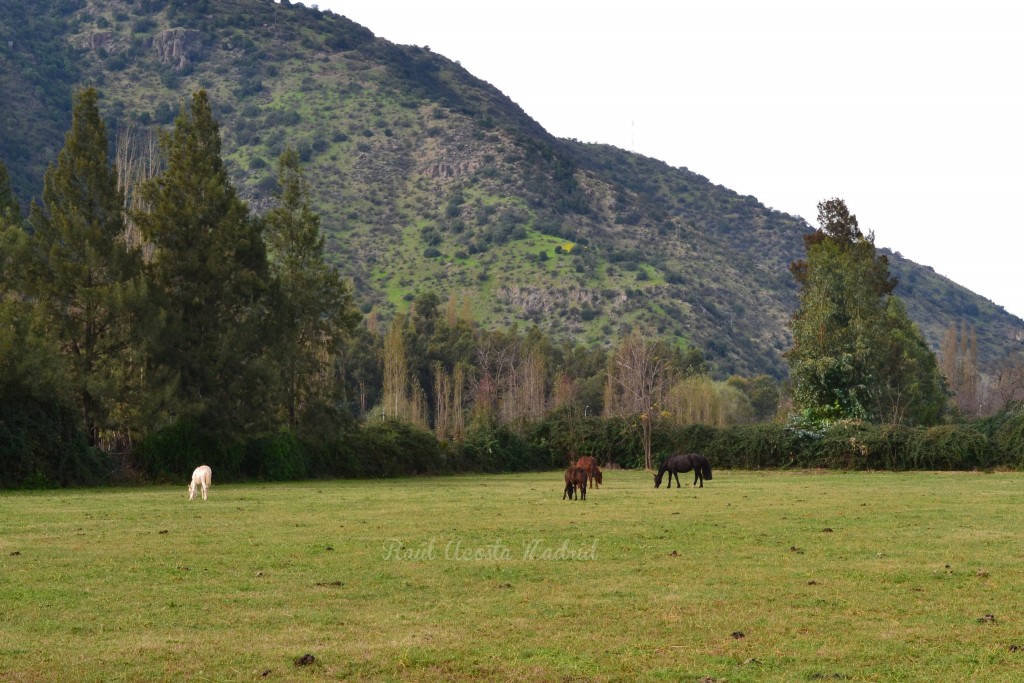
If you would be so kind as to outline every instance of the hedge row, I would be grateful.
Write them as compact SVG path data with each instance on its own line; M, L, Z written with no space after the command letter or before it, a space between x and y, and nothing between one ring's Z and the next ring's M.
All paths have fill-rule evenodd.
M571 413L556 413L520 432L487 420L477 421L459 444L440 442L429 432L397 421L377 421L362 425L341 420L335 416L321 416L298 430L258 435L244 441L222 441L197 421L184 421L149 435L137 450L131 465L153 481L184 481L196 464L210 464L218 481L260 480L269 481L314 478L376 478L459 472L509 472L557 469L579 455L591 454L603 462L625 468L643 467L643 451L637 419L574 418ZM655 429L652 445L655 463L672 453L695 451L705 454L716 468L823 468L865 470L968 470L1024 467L1024 410L1014 410L984 421L923 429L855 423L839 424L822 431L778 424L716 428L703 425ZM0 471L0 488L81 485L117 480L122 464L85 445L73 413L27 402L0 406L0 448L4 466Z
M472 426L460 444L440 443L428 432L394 421L374 422L364 426L350 425L338 436L313 442L288 431L260 437L240 447L208 446L201 458L194 446L203 440L179 427L147 441L141 453L147 470L154 478L180 478L195 462L207 462L226 479L286 480L313 477L387 477L458 472L509 472L557 469L581 454L594 454L601 462L632 469L643 467L643 449L636 420L590 418L567 423L560 416L552 416L521 433L488 421ZM946 425L924 429L855 423L841 424L819 431L777 424L717 428L704 425L659 429L654 432L653 451L655 463L672 453L695 451L705 454L716 468L758 469L767 468L817 468L863 470L972 470L1024 466L1024 412L992 424Z
M675 452L702 452L717 467L747 469L774 468L818 468L864 470L967 470L1024 467L1024 409L1015 408L988 420L962 424L920 428L862 423L839 423L824 429L812 429L793 424L765 424L719 428L703 425L655 428L652 441L652 453L655 464ZM639 422L635 419L605 419L569 420L564 416L553 415L535 433L556 452L568 454L594 454L600 461L626 468L640 468L644 461Z
M667 436L666 443L672 446L668 451L700 451L717 467L748 469L773 468L819 468L857 470L965 470L988 469L998 466L1019 467L1022 462L1021 453L1005 453L980 431L969 426L946 425L923 429L884 425L838 425L820 433L773 424L719 429L696 426L680 429Z
M140 447L137 457L149 478L160 481L179 480L200 463L209 464L220 481L252 480L275 481L315 478L378 478L462 472L507 472L552 469L561 465L561 458L504 426L485 423L471 428L458 446L438 441L431 432L397 421L385 420L362 425L348 424L331 435L320 434L313 438L308 433L287 431L257 436L243 443L221 443L197 422L183 422L151 435Z

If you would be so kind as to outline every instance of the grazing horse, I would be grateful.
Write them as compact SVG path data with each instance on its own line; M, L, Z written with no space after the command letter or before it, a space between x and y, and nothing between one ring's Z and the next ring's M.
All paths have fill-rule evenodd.
M566 471L564 476L565 480L565 488L563 494L563 501L567 496L571 499L575 501L577 489L580 493L580 500L585 500L586 496L587 480L588 476L585 469L573 466L570 466Z
M602 473L599 467L596 459L592 456L581 456L575 464L575 467L581 468L586 470L588 474L588 482L591 487L598 488L603 481Z
M189 500L194 500L195 498L197 487L201 487L201 493L203 501L207 499L208 490L212 483L212 471L209 466L203 465L193 471L191 483L188 487L189 495Z
M694 480L693 485L697 485L698 479L702 489L704 480L712 480L712 472L708 460L702 455L698 453L689 453L687 454L674 454L661 463L658 474L654 478L655 488L659 488L662 482L662 478L665 472L669 472L668 484L667 488L671 488L672 477L675 476L677 488L681 487L677 473L682 472L694 471Z

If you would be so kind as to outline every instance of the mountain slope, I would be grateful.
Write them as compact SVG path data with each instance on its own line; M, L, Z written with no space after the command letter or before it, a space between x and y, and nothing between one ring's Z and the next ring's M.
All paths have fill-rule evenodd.
M0 120L8 122L0 147L22 199L40 192L41 170L56 152L67 111L47 104L77 83L91 82L101 88L106 116L113 129L167 125L191 90L206 88L218 109L227 161L237 184L255 210L264 210L275 186L272 165L287 144L297 149L306 165L333 263L355 281L365 309L388 315L404 309L417 292L431 290L460 299L484 325L535 324L567 339L608 344L633 325L701 347L718 372L784 374L789 318L797 302L788 264L802 255L802 235L811 229L802 219L768 209L753 197L741 196L693 172L607 146L555 139L500 91L426 48L394 45L341 16L268 0L42 0L19 14L20 1L0 0L0 56L6 86L26 93L0 101ZM892 256L908 311L936 347L945 327L963 317L978 326L982 361L992 362L1020 349L1024 322L920 265ZM30 57L45 45L53 56L44 65Z

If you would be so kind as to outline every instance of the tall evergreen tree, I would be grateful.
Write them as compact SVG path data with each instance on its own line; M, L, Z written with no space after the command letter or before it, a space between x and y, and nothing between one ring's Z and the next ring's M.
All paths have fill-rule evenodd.
M17 199L12 190L9 177L8 171L2 160L0 160L0 225L6 222L14 222L20 215L20 209Z
M25 289L46 319L48 331L60 345L68 364L69 377L82 415L83 427L91 444L98 444L101 430L114 426L108 420L126 394L126 351L137 346L135 318L145 291L140 275L141 261L138 253L128 248L123 239L124 225L123 197L118 188L116 170L109 161L106 130L98 110L98 92L91 87L76 93L73 109L72 125L56 163L46 172L41 206L33 205L29 218L33 230Z
M27 236L21 224L20 208L11 188L7 168L0 159L0 302L21 291L15 281L24 264L23 251Z
M891 277L885 255L876 255L873 234L864 235L842 199L833 199L819 203L819 230L805 237L806 259L790 265L799 286L799 308L792 319L793 348L788 352L796 404L815 419L853 418L933 423L941 413L941 399L937 408L933 403L942 386L935 359L901 305L891 297L897 281ZM909 407L904 398L915 395L915 403Z
M252 427L259 417L261 371L258 360L263 352L264 297L268 278L266 250L259 226L233 188L221 156L221 140L206 91L198 91L176 119L172 132L161 137L161 148L166 158L166 168L140 188L147 209L135 216L138 227L155 250L148 271L152 289L158 293L167 321L152 358L156 367L167 371L175 385L174 399L168 407L173 416L200 416L212 420L218 428L239 431Z
M280 386L274 393L281 398L281 408L290 426L295 426L302 408L327 399L334 384L334 363L338 357L343 337L357 325L359 315L354 305L352 290L324 260L324 240L320 232L319 216L310 209L308 198L308 186L299 164L299 154L288 148L278 160L278 205L265 215L264 222L271 272L278 296L275 301L276 338L270 356L276 368Z

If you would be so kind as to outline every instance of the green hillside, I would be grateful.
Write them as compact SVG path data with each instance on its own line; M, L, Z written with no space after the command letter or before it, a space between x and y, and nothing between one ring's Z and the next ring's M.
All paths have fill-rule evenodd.
M298 149L316 197L332 263L354 280L364 309L387 316L404 309L417 293L429 290L464 301L482 325L533 324L574 341L608 344L634 325L700 348L718 373L785 375L789 317L796 306L795 287L786 265L803 255L802 235L811 229L802 219L771 210L751 196L741 196L693 172L618 149L553 138L511 100L452 61L425 48L395 45L341 16L268 0L42 0L29 4L0 0L0 84L8 95L0 101L0 152L25 207L41 190L42 169L53 160L67 126L72 89L87 82L102 90L101 104L112 130L144 132L170 123L189 92L205 87L218 110L229 169L242 194L257 211L265 209L274 186L272 166L286 145ZM963 318L977 326L982 360L990 363L1020 349L1024 322L927 268L895 256L891 259L908 311L935 346L948 325Z

